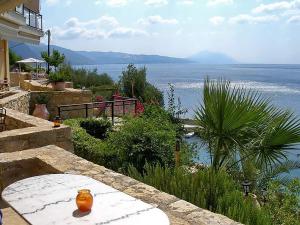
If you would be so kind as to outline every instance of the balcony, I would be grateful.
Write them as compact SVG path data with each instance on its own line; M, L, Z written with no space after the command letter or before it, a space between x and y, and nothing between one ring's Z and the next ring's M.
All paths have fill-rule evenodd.
M23 5L18 5L15 10L16 12L24 17L26 22L26 25L33 28L38 30L41 31L43 30L42 21L42 15L39 14L28 8Z

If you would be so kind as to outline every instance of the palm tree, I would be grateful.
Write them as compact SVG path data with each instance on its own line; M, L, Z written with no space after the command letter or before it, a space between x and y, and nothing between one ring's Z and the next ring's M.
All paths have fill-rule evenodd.
M295 148L295 144L300 142L300 122L291 112L279 109L272 105L269 99L264 98L259 93L239 87L231 87L230 82L225 80L210 81L207 77L204 84L203 102L196 111L196 120L199 126L198 133L200 137L206 145L210 154L212 167L216 170L223 168L230 170L236 168L246 170L251 165L257 171L267 170L276 163L283 163L286 159L286 151Z

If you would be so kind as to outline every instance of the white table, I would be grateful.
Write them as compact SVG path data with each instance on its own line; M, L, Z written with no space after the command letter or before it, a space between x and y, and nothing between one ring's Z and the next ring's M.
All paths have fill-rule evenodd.
M106 224L119 225L170 225L169 220L165 213L159 209L143 202L91 178L77 175L61 174L48 175L33 177L16 182L7 187L2 193L2 198L29 223L33 225L102 225ZM90 189L94 197L94 201L92 211L86 215L78 212L75 199L79 189Z

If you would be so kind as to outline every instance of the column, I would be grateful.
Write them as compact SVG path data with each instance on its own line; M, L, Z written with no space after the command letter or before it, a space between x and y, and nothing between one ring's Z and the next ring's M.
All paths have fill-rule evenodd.
M10 71L9 56L9 48L8 41L6 40L4 40L4 49L5 65L5 70L4 79L6 79L9 85L10 79Z

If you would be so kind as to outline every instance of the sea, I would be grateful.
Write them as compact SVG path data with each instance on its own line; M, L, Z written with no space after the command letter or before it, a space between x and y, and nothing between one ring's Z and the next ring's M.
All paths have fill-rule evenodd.
M233 85L260 92L264 96L271 99L273 104L281 108L290 110L300 117L300 65L282 65L276 64L272 65L260 64L247 64L225 65L206 65L191 63L181 64L152 64L134 65L137 67L147 67L147 80L164 92L165 102L167 102L167 95L169 88L169 84L174 85L175 93L176 98L180 98L182 106L189 110L185 117L190 118L194 118L194 111L202 104L202 93L204 80L208 77L211 79L217 79L222 78L230 81ZM122 73L122 71L126 69L127 65L123 64L105 64L101 65L77 66L89 69L97 69L99 73L108 73L113 79L117 81ZM209 157L207 153L201 145L201 141L196 136L187 141L197 144L198 153L197 161L203 163L209 163ZM287 153L290 160L300 160L300 144L296 150L292 150ZM291 171L292 176L300 177L300 170Z

